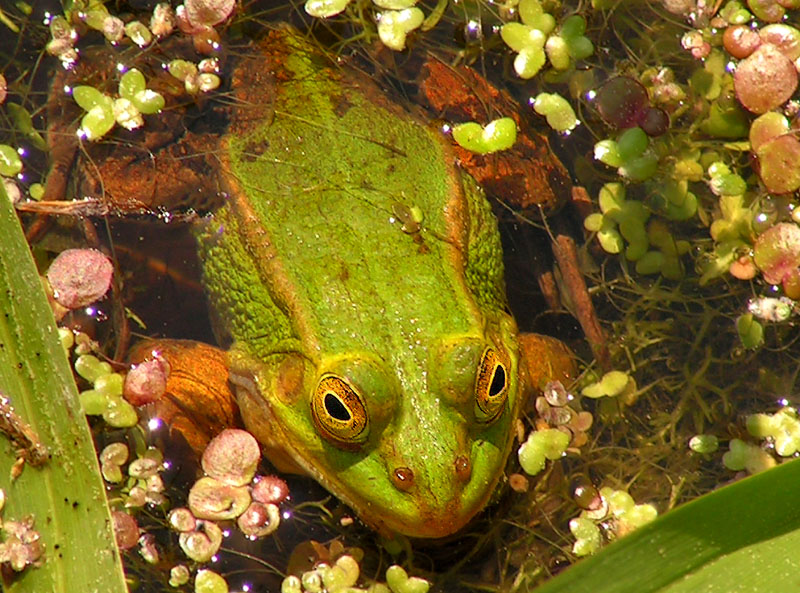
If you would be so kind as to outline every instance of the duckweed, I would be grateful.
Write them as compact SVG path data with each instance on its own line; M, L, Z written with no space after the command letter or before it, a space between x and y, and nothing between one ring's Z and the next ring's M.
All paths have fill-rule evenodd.
M398 51L405 50L407 35L411 32L420 27L425 19L424 14L418 7L411 7L400 10L391 10L380 13L377 28L379 37L383 44L393 50Z
M614 370L605 373L599 381L588 385L582 389L581 394L588 398L615 397L635 387L635 380L626 372Z
M767 452L755 445L744 441L740 439L732 439L729 444L729 451L724 454L722 458L722 462L725 467L730 470L735 471L745 470L749 473L754 474L767 469L776 465L775 459Z
M557 94L541 93L536 96L533 105L534 110L539 114L545 116L549 126L555 130L561 132L567 132L571 131L580 123L572 107L567 100Z
M778 455L782 457L793 457L800 449L800 423L796 408L785 406L772 415L760 413L748 416L746 420L746 426L749 433L756 438L769 439Z
M194 593L228 593L229 589L227 583L223 577L214 571L207 569L200 569L196 575L194 585Z
M463 148L479 154L487 154L509 149L516 142L517 130L514 120L508 117L492 120L485 127L475 122L468 122L455 125L452 129L453 139Z
M530 475L536 475L544 469L546 460L555 460L563 456L569 444L571 436L566 432L553 428L548 429L532 431L526 440L518 449L518 458L523 470Z
M12 177L20 173L23 167L22 161L17 151L11 146L4 144L0 144L0 175L7 177Z
M709 454L715 452L719 446L719 440L717 436L710 434L700 434L692 437L689 442L688 445L691 450L697 453L704 454Z

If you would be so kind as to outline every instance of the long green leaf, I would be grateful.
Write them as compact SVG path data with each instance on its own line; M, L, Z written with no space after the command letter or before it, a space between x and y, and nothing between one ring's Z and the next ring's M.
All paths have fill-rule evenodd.
M800 462L792 461L711 493L674 510L606 548L595 556L581 562L534 591L538 593L764 593L799 591L800 582Z
M54 320L15 212L0 182L0 327L0 388L20 418L25 421L49 452L50 459L38 467L26 466L20 477L12 482L9 471L16 458L17 445L0 433L0 484L8 496L3 520L13 520L32 515L45 547L44 564L38 568L28 567L5 588L11 593L123 593L127 591L119 555L112 532L110 515L89 429L79 404L71 369L58 339Z

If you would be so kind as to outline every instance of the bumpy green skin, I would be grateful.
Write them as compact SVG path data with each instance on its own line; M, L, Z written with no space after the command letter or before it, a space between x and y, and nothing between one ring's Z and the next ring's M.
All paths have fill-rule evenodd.
M456 168L453 155L437 133L385 99L370 81L330 68L293 33L279 30L270 39L271 55L260 66L273 84L257 106L241 108L222 158L229 200L198 232L206 284L221 332L232 340L232 376L244 420L279 467L296 467L312 475L377 529L419 537L440 537L457 531L485 505L504 469L519 404L515 321L506 313L501 250L495 219L475 182ZM363 393L369 417L369 437L360 447L341 448L320 436L311 418L310 398L321 375L329 371L345 377ZM475 418L475 380L481 354L491 345L506 360L511 390L503 413L490 424ZM392 210L397 203L422 210L422 227L415 235L403 231ZM254 104L244 89L254 82L253 64L244 64L237 73L242 104ZM413 471L413 485L400 489L392 478L397 467Z

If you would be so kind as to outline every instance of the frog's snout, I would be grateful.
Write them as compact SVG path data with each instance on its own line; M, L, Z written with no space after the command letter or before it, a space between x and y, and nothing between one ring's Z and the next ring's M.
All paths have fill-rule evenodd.
M390 472L390 479L395 488L402 492L409 492L415 487L415 475L412 468L404 466L400 466ZM469 481L472 471L472 465L470 459L465 455L458 455L453 463L454 469L455 481L465 484Z

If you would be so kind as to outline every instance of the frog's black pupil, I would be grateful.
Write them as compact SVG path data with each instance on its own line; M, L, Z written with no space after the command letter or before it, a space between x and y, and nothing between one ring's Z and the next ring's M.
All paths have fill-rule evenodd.
M324 403L326 410L331 417L337 420L345 422L350 420L351 416L349 411L343 404L338 397L328 391L325 395Z
M495 397L505 389L506 380L505 372L503 366L498 364L495 368L491 384L489 388L489 397Z

